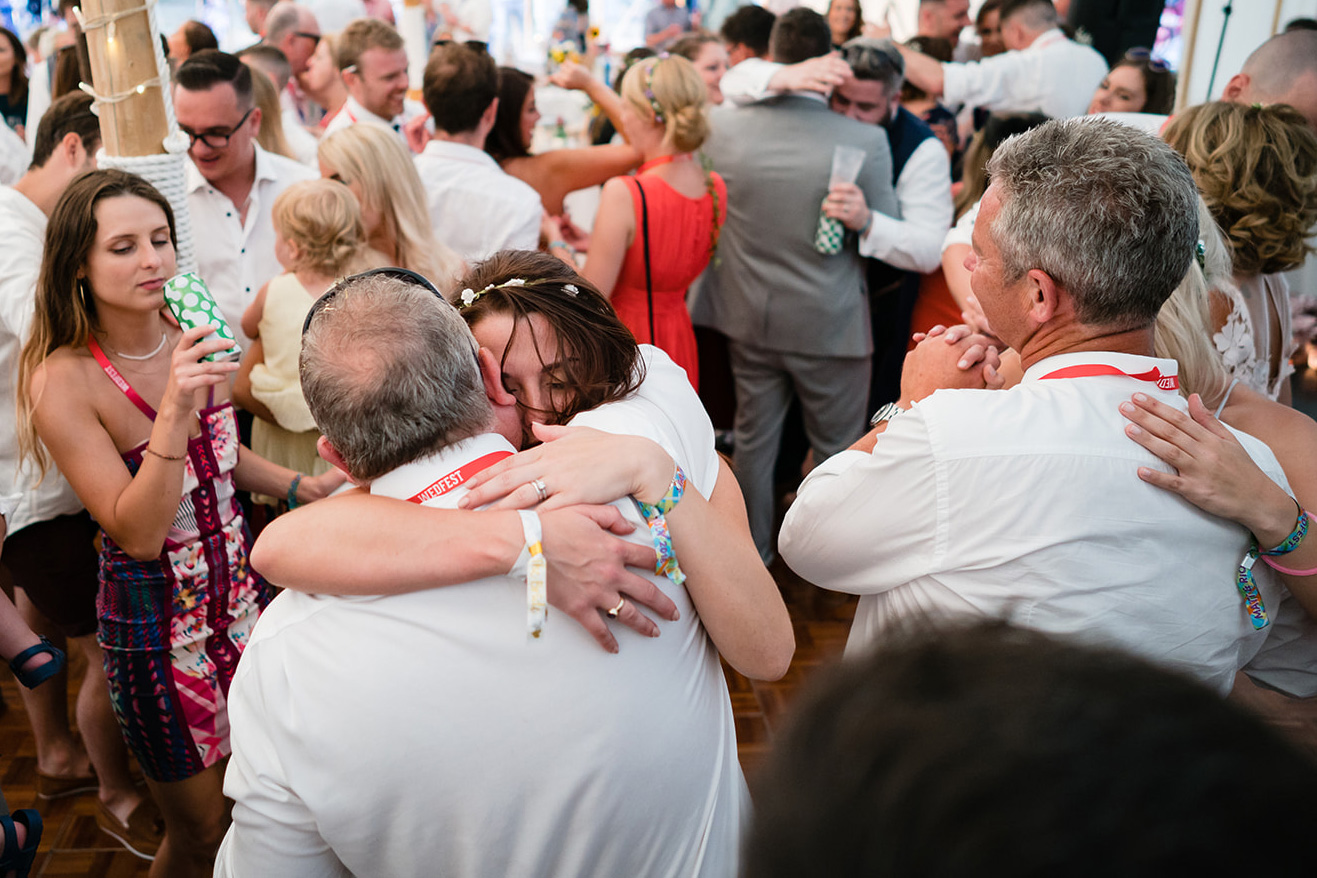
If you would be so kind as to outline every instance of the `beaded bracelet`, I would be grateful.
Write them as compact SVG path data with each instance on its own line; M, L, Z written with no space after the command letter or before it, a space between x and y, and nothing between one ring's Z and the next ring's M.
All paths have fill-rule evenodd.
M186 454L178 456L165 455L152 449L148 446L143 450L148 454L150 454L160 459L168 461L181 461L186 459Z
M290 510L297 508L300 505L297 499L297 491L304 474L298 472L293 478L287 492L287 503Z
M686 476L680 465L677 465L672 480L666 493L654 505L636 501L641 513L648 522L657 557L655 569L656 574L664 575L675 585L682 586L686 578L679 565L665 516L682 498L686 485Z

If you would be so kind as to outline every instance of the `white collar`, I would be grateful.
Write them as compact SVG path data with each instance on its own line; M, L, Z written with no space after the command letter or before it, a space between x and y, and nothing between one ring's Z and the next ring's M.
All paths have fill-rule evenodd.
M357 123L366 122L375 123L393 129L395 125L401 124L401 120L387 119L378 115L366 108L349 95L342 110L350 120Z
M1092 365L1112 367L1133 377L1138 376L1149 383L1150 390L1157 378L1174 378L1178 376L1178 364L1174 360L1123 353L1098 351L1084 351L1054 355L1035 363L1023 374L1022 383L1039 381L1061 370L1072 367Z
M502 171L497 162L483 150L467 144L434 138L429 141L422 153L441 158L476 163L485 164Z
M1064 41L1068 40L1063 31L1058 28L1054 28L1041 34L1023 51L1040 50L1060 41Z
M280 178L278 171L273 167L274 163L271 154L266 151L257 143L253 143L255 154L255 173L253 183L253 189L261 182L276 181ZM189 155L186 165L186 187L189 194L205 186L218 191L201 173Z
M377 478L369 486L370 494L400 499L411 499L427 489L444 475L458 473L464 466L489 454L512 453L517 451L506 438L496 433L485 433L453 444L434 454L412 461ZM453 483L445 493L450 491L459 496L465 491L460 487L465 476Z

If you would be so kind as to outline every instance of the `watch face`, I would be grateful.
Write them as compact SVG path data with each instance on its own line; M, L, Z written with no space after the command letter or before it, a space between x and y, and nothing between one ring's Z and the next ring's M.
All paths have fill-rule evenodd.
M874 414L870 420L870 426L875 427L879 424L889 420L904 411L897 403L893 402L880 407Z

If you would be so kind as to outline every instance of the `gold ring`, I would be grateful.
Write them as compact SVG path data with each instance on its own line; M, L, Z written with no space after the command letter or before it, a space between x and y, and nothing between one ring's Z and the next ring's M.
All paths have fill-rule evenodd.
M625 598L621 597L620 596L618 604L614 607L606 611L606 615L610 618L616 619L625 605Z

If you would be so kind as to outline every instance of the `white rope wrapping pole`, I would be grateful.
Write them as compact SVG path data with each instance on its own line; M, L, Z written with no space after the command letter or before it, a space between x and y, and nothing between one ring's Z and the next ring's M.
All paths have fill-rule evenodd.
M103 95L84 82L79 86L94 97L93 112L102 104L116 103L151 87L159 87L164 105L169 132L162 145L167 152L144 157L110 156L103 149L98 152L98 167L114 168L139 175L156 187L170 204L175 218L177 272L182 273L196 270L196 258L190 216L187 203L186 156L191 140L178 129L172 102L169 67L163 52L156 16L156 0L148 0L141 6L111 14L82 18L80 7L74 7L84 32L114 25L117 20L143 11L147 12L155 59L157 76L122 92Z

